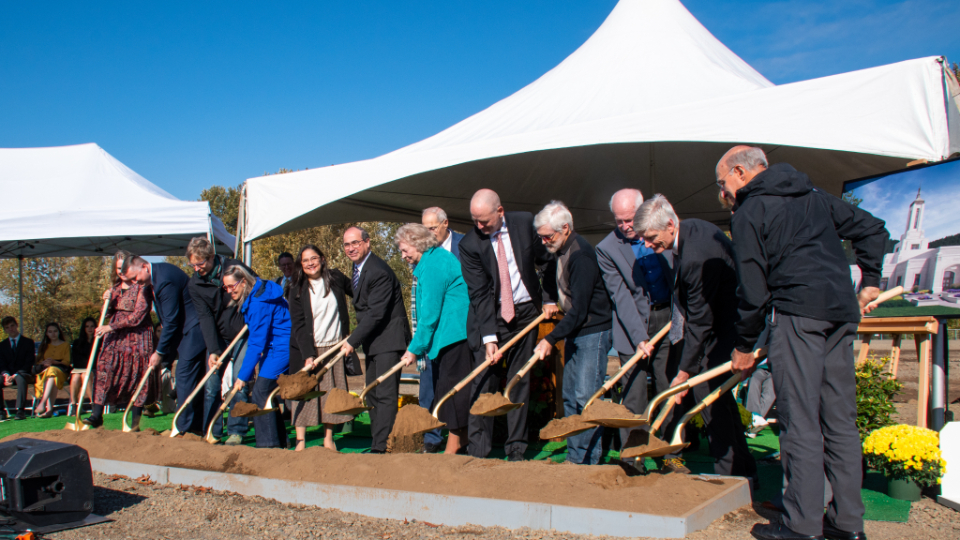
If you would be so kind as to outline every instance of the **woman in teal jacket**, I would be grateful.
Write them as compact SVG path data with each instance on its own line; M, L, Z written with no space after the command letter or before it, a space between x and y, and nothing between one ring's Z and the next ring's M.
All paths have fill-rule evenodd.
M472 352L467 344L466 323L469 300L466 284L463 279L459 262L456 257L439 246L435 235L421 224L406 224L398 230L395 238L403 259L413 266L415 293L412 303L415 307L416 331L401 361L408 366L421 356L426 356L428 361L435 362L434 369L439 370L436 395L442 397L470 372L472 364ZM445 453L453 454L466 445L466 433L470 404L470 392L459 392L439 410L438 419L445 423L449 432Z

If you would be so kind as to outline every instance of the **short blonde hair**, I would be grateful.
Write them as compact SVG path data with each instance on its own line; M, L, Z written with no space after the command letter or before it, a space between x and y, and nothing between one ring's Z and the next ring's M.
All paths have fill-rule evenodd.
M215 247L204 237L195 237L190 240L186 249L186 256L188 259L193 256L200 257L205 261L211 259L215 254Z
M403 242L413 247L421 253L422 253L439 244L434 233L421 224L409 223L399 228L395 235L395 240L399 245L399 242Z

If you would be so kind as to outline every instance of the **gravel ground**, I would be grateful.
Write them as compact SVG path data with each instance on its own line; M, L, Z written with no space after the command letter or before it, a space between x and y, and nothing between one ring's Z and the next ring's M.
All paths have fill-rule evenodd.
M107 476L95 473L96 492L95 513L112 518L113 522L53 534L48 538L69 540L88 539L205 539L213 540L236 539L280 539L335 538L369 540L436 538L449 539L555 539L588 540L602 537L572 535L551 531L471 526L451 527L422 522L367 518L360 515L300 505L281 504L276 501L187 486L142 484L124 477ZM913 506L908 523L867 522L866 531L871 540L921 539L954 540L960 536L960 515L927 499ZM710 527L689 536L691 540L732 540L753 538L748 532L754 524L764 522L776 514L761 508L759 514L750 507L745 507L714 522Z

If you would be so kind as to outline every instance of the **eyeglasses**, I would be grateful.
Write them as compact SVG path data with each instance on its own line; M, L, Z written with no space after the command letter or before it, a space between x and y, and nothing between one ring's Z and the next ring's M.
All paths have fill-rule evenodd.
M188 262L189 266L196 270L197 269L201 268L206 265L208 261L204 261L199 263Z
M537 234L543 242L552 242L559 232L560 231L556 231L552 234L548 235Z
M234 292L237 288L239 286L244 282L242 281L243 280L235 282L232 286L226 283L223 284L223 289L229 293L230 293Z
M426 228L432 232L436 232L436 231L439 227L439 225L437 226L428 227Z
M359 247L360 245L364 243L364 241L360 240L356 240L352 242L344 242L343 244L343 248L346 249Z

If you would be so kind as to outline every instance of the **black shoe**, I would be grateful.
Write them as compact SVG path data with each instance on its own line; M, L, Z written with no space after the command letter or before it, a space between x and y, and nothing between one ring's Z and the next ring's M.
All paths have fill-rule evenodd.
M867 537L863 531L849 532L838 529L834 526L825 518L823 522L823 536L829 540L866 540Z
M510 451L508 457L508 461L513 462L523 461L525 460L523 451L519 449L515 449Z
M440 445L429 443L424 443L423 452L421 453L428 454L433 454L437 453L441 451Z
M824 535L803 535L796 533L781 523L769 523L767 524L757 524L752 528L751 533L754 537L760 540L824 540Z
M19 410L16 414L15 418L17 419L15 420L25 420L26 418L26 414L24 410Z
M103 425L103 418L99 416L93 415L81 419L82 423L89 426L93 428L99 427Z
M382 450L379 450L371 449L366 453L373 454L385 454L386 452Z

